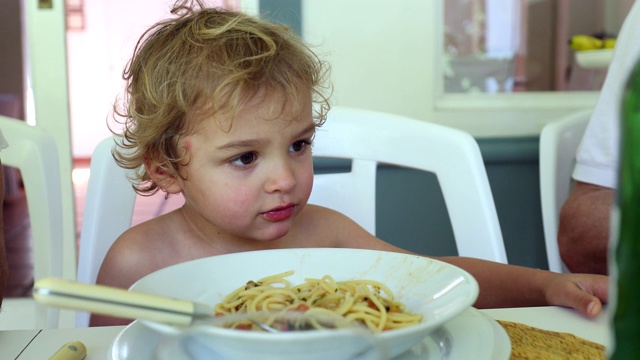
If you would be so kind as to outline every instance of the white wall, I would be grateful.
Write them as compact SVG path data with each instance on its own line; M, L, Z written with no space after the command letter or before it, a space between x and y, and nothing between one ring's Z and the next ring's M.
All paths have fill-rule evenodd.
M302 26L304 39L317 46L316 50L332 63L332 79L335 86L334 104L360 107L396 113L461 128L479 137L537 135L544 124L568 112L589 106L595 101L595 95L571 96L537 94L525 97L501 96L443 96L439 89L441 84L440 63L442 9L441 0L327 0L317 1L307 0L303 2ZM121 92L121 71L133 48L136 39L147 26L168 14L170 0L109 0L85 0L87 30L83 33L70 33L68 37L72 123L73 127L73 152L76 157L88 157L97 143L109 134L106 125L106 119L115 96ZM251 12L257 12L258 0L241 0L242 7Z
M402 114L463 129L478 137L511 136L530 136L538 134L543 125L569 112L591 106L595 103L596 94L555 94L543 93L533 94L479 95L469 94L449 95L441 93L442 77L440 67L441 60L443 10L441 0L406 0L402 1L386 0L325 0L321 1L304 1L303 6L303 32L305 39L313 44L319 44L332 64L335 89L334 104L361 107Z
M429 109L431 89L430 52L432 45L430 37L433 26L427 19L433 11L432 1L354 0L346 1L336 0L304 1L302 23L304 38L312 44L321 45L321 51L330 62L332 67L332 80L335 88L334 99L335 104L367 108L398 113L421 118Z

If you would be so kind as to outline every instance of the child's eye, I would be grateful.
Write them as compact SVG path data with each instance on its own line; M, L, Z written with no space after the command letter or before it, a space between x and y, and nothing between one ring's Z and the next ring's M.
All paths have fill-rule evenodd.
M302 152L310 145L311 145L311 142L308 140L301 140L294 142L290 147L290 151L297 153Z
M252 164L256 159L257 158L257 154L253 152L249 152L240 155L235 158L231 159L230 163L233 165L237 166L242 167Z

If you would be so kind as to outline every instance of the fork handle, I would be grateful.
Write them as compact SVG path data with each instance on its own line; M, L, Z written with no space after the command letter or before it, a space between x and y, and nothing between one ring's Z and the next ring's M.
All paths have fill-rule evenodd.
M196 313L202 311L202 305L189 301L176 299L168 297L130 291L113 287L82 283L64 279L52 278L44 278L35 283L33 293L34 299L43 304L63 308L88 311L94 313L123 318L148 320L172 325L187 326L191 324Z

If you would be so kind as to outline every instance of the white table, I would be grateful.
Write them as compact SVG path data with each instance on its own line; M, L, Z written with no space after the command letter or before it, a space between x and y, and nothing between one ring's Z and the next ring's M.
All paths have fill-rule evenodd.
M22 360L47 359L65 344L70 341L80 341L84 343L87 349L87 360L104 359L110 359L109 354L111 343L124 327L119 325L112 327L80 328L45 330L28 330L0 331L0 347L3 359L17 359ZM482 312L497 320L502 320L518 322L544 329L571 333L588 340L608 346L610 342L609 320L606 309L596 319L587 319L573 310L559 307L532 307L530 308L489 309Z

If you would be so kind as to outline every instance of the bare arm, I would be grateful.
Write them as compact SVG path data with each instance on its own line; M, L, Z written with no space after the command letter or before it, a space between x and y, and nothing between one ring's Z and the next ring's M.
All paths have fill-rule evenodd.
M571 272L608 274L607 258L609 233L610 213L614 198L614 190L612 189L581 182L577 182L574 189L561 209L559 223L558 241L561 257Z
M520 266L509 265L467 257L441 257L437 259L459 267L467 271L478 281L480 288L479 297L474 305L479 308L490 308L552 305L573 308L588 317L593 317L599 314L602 308L602 304L608 301L608 280L606 276L590 274L561 274ZM330 222L333 226L326 226L322 228L335 230L335 235L329 237L343 240L331 246L363 248L408 253L408 251L398 248L373 236L346 217L333 215Z
M480 294L474 305L479 308L488 308L553 305L574 308L586 316L593 317L599 314L602 308L602 304L608 301L608 280L606 276L589 274L561 274L525 267L497 263L472 258L454 257L440 258L440 259L464 269L471 273L476 279L480 286Z

